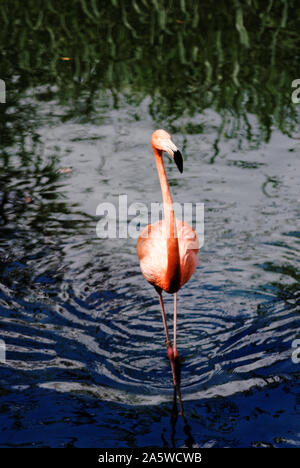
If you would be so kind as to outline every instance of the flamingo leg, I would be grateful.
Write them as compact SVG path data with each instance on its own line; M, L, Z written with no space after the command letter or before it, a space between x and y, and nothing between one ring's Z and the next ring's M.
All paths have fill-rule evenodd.
M175 370L176 380L180 385L180 364L179 355L177 349L177 293L174 293L174 318L173 329L173 333L174 339L173 337L174 347L173 345L174 360ZM180 390L179 388L178 393L179 399L180 397ZM180 398L179 401L180 403Z
M173 322L174 339L173 337L174 343L173 350L174 354L174 358L176 358L178 357L177 346L177 325L177 293L174 293L174 324Z
M168 329L165 312L164 308L164 304L161 290L157 290L159 297L163 322L166 338L166 343L167 349L172 348L172 345L169 334Z
M157 288L157 292L158 292L161 309L162 317L165 331L166 339L166 343L168 355L170 361L172 372L173 379L173 383L176 388L178 387L177 384L175 368L175 363L173 349L168 330L165 312L164 308L164 304L162 296L162 292L161 290Z

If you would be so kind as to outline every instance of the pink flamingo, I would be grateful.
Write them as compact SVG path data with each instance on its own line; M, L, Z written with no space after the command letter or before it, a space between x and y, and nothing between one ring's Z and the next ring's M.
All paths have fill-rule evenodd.
M162 316L166 339L167 351L171 366L174 386L179 391L178 380L179 358L176 339L177 319L177 292L190 278L194 272L198 261L199 242L196 234L192 227L186 223L175 218L174 209L163 161L163 152L167 152L175 162L180 172L183 172L183 160L180 152L172 141L170 136L165 130L156 130L153 134L151 140L161 187L164 210L164 220L147 226L142 232L137 241L137 254L139 258L142 273L147 281L154 286L159 296ZM162 295L162 290L175 295L174 296L173 347L170 339Z

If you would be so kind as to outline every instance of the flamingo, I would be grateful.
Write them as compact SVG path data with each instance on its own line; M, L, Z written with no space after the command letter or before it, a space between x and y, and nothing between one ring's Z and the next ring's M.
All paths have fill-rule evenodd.
M183 173L183 159L180 152L172 141L170 136L164 129L154 131L151 141L160 183L163 201L164 213L164 219L145 227L138 238L137 245L137 253L140 263L141 272L147 281L153 285L158 294L166 340L167 353L171 366L174 387L179 392L179 356L177 348L177 292L191 277L195 271L198 260L199 241L193 228L188 224L175 218L173 203L163 161L163 152L167 152L176 164L180 172ZM162 295L163 291L174 295L173 336L173 347L169 334Z

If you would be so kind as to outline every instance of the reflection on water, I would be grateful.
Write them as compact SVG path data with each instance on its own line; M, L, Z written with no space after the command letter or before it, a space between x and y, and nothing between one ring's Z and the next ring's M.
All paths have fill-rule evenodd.
M299 233L296 220L299 215L299 142L296 138L300 113L290 99L290 82L297 77L296 58L297 19L291 12L290 2L267 3L260 11L254 2L223 7L199 2L188 8L184 2L174 2L172 7L133 2L131 7L113 2L103 11L96 2L82 1L77 4L47 0L44 10L28 13L21 2L14 0L14 11L3 1L0 37L5 49L1 59L1 78L6 80L8 93L7 104L0 104L1 150L0 173L0 284L1 338L6 342L7 362L1 366L0 393L1 446L93 446L104 447L167 446L299 446L299 366L291 361L292 345L299 328ZM96 235L96 207L105 200L117 204L118 194L128 194L128 203L160 201L161 197L150 144L151 132L158 126L164 126L183 150L185 171L181 176L169 161L165 161L175 202L205 202L205 243L195 275L179 294L179 348L182 356L181 389L185 420L175 412L169 363L165 353L164 336L156 294L141 276L133 239L98 239ZM166 296L168 315L171 320L172 297Z

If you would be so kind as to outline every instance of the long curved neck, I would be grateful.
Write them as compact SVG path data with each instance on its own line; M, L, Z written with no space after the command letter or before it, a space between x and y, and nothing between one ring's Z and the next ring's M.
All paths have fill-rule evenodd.
M174 214L173 203L166 174L162 156L162 152L154 147L153 147L159 179L162 193L163 202L165 219L166 223L174 224ZM172 233L170 230L170 237L171 237ZM174 228L172 231L174 232Z
M162 193L167 239L167 252L168 264L166 276L170 279L170 288L175 287L180 280L180 261L178 241L173 203L167 178L163 162L162 151L154 147L153 148Z

